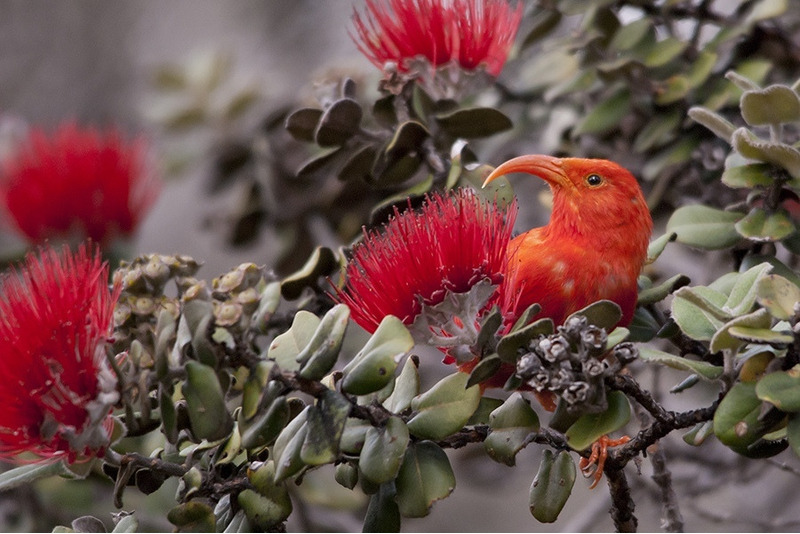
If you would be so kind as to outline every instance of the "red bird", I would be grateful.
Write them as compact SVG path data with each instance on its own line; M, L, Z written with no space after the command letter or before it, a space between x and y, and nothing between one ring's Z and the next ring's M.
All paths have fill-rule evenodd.
M568 315L600 299L615 301L623 309L620 324L626 325L631 322L637 299L637 278L645 261L652 227L652 219L638 183L631 173L617 164L606 160L577 158L558 158L542 155L527 155L515 158L500 165L487 178L484 185L503 175L520 172L538 176L549 184L553 193L552 217L547 225L527 231L512 240L509 247L509 259L500 293L507 320L514 319L531 304L538 303L542 306L541 316L551 317L556 324L561 324Z

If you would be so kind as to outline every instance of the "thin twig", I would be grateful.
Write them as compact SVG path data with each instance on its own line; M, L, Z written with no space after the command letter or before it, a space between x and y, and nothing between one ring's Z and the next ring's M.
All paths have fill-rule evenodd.
M666 458L662 446L658 445L650 454L650 460L653 466L654 471L652 478L656 483L660 491L661 498L664 515L664 522L663 527L666 532L684 532L684 523L673 487L671 474L666 465Z

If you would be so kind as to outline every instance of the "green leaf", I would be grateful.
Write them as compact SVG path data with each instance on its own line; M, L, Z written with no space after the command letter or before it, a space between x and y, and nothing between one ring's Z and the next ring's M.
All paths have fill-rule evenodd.
M793 185L800 180L800 150L787 144L774 141L765 141L759 138L744 126L734 132L732 138L732 146L744 157L775 164L784 168L794 178Z
M755 442L760 437L761 427L758 420L762 404L755 391L755 383L736 383L725 396L720 403L713 419L715 434L720 441L738 452L742 449Z
M665 80L657 90L654 100L656 104L663 106L673 103L682 99L688 94L692 87L689 79L686 75L680 74L676 74Z
M183 386L182 391L187 403L187 408L193 436L198 440L214 441L227 437L233 428L233 420L225 404L225 396L216 373L212 368L204 364L190 360L185 365L187 379Z
M515 364L517 360L518 350L527 346L530 341L540 335L549 335L553 333L555 329L552 319L548 318L542 318L516 330L512 329L510 333L502 337L499 341L497 347L497 354L501 360L508 363Z
M762 89L745 91L741 97L740 104L742 116L748 124L752 126L778 124L795 122L800 120L800 96L790 88L784 85L771 85Z
M268 462L252 462L247 471L248 478L255 490L246 489L238 495L238 503L245 512L251 527L262 530L267 531L285 521L292 512L292 502L287 489L284 484L275 483L275 466L273 461Z
M410 439L409 430L403 420L394 416L388 419L384 427L373 427L366 431L364 446L361 451L358 464L362 474L376 484L381 484L391 481L397 476Z
M354 150L351 154L348 155L345 162L337 174L338 179L345 181L360 179L367 182L371 181L371 172L377 156L377 150L375 146L371 145L362 145Z
M483 425L488 425L490 420L491 413L503 404L503 400L486 396L482 396L478 407L468 421L466 426Z
M646 346L641 346L639 349L639 356L641 360L652 363L656 363L664 365L680 370L692 372L708 380L714 380L722 376L723 372L723 368L706 362L692 360L674 355Z
M487 137L512 128L514 123L498 109L479 107L462 109L446 114L438 114L435 118L440 127L446 132L453 137L469 139Z
M401 514L406 517L424 517L428 514L433 503L448 496L454 490L456 481L454 474L446 454L439 446L430 441L413 442L407 449L396 482L396 499Z
M794 317L797 313L795 309L800 301L800 287L783 277L775 274L770 274L762 277L758 282L756 290L757 294L756 300L762 306L768 310L773 317L782 320L789 320Z
M275 361L281 369L292 371L298 370L300 366L295 358L310 342L320 322L319 318L311 312L300 310L295 315L291 326L289 330L275 337L268 350L267 357Z
M357 395L365 395L380 390L393 380L395 371L400 360L414 345L413 338L401 320L390 315L385 317L363 348L343 370L342 391Z
M698 286L690 288L686 287L681 288L675 292L671 308L673 318L683 332L694 340L709 341L721 326L732 317L721 309L728 297L724 294L709 287Z
M392 393L383 402L384 407L391 412L396 413L400 413L409 408L414 397L419 394L420 382L416 358L408 357L403 368L396 380Z
M724 184L732 188L744 188L767 187L774 183L774 179L772 173L773 166L763 163L757 163L728 167L726 166L721 179Z
M749 312L753 307L756 301L757 293L758 281L765 276L772 269L771 264L764 262L747 269L736 277L735 282L723 307L723 310L730 312L731 315L737 315Z
M363 114L363 110L358 102L349 98L342 98L334 103L323 112L314 134L314 138L318 145L323 147L340 146L353 136L359 129Z
M293 112L287 117L286 124L286 128L295 139L302 141L313 142L316 129L323 112L319 109L311 108L303 108Z
M696 88L704 84L712 73L715 65L718 58L718 54L709 50L702 50L697 56L688 73L689 84L691 88Z
M364 420L350 417L346 421L340 444L340 450L347 454L355 455L359 454L364 444L366 433L372 427L370 423Z
M339 444L343 434L346 420L351 410L350 402L340 393L330 390L325 390L318 399L317 404L309 409L306 416L307 433L300 451L300 458L303 463L311 466L332 463L339 455Z
M400 532L401 524L401 517L399 508L395 499L396 495L395 485L392 483L385 483L380 486L378 490L371 497L367 509L364 521L362 532Z
M771 322L771 318L768 312L764 309L759 309L751 313L735 317L720 328L711 339L709 346L710 352L718 352L724 350L728 350L737 351L745 342L745 341L731 334L730 329L755 329L758 331L768 328Z
M62 461L45 464L31 464L15 467L0 473L0 491L5 491L29 484L40 478L65 474L66 471Z
M429 390L413 399L411 406L416 413L408 422L408 427L412 434L423 439L442 439L461 429L478 407L481 395L479 386L465 387L469 379L469 374L457 372L442 379Z
M659 115L652 118L636 136L633 145L633 151L640 153L663 145L676 137L680 123L683 118L682 113L676 109L663 115Z
M292 510L291 501L287 495L285 501L279 502L260 494L253 490L249 489L245 489L238 494L237 499L238 504L244 512L247 518L250 527L258 531L265 532L281 524L290 515Z
M584 316L590 324L610 331L618 324L622 317L622 312L619 305L609 300L599 300L575 312L568 317L577 316Z
M197 500L193 500L171 509L167 514L168 521L174 525L178 532L214 532L216 524L215 517L212 509L208 505Z
M297 271L283 279L280 286L282 296L290 301L299 298L304 288L315 286L319 277L330 275L338 265L338 261L334 252L330 249L326 247L316 247L311 255L303 266Z
M111 533L133 533L139 531L139 523L137 519L133 513L121 517L112 530Z
M629 89L626 87L617 91L594 107L576 126L573 133L575 136L585 134L602 134L617 128L622 118L628 114L631 104L631 94Z
M608 409L602 413L594 414L586 414L582 416L566 431L567 443L574 449L580 451L587 448L601 437L622 428L629 421L631 413L630 406L626 396L621 391L610 391L607 396L608 404Z
M424 140L430 136L429 130L421 123L417 121L408 121L399 125L393 137L388 144L384 152L389 161L394 161L410 153L419 151Z
M725 249L739 242L741 237L733 225L743 217L743 213L735 212L728 212L701 205L692 205L679 208L672 214L666 226L666 232L676 232L678 242L691 246L708 250Z
M756 384L755 388L755 392L759 399L768 402L772 404L782 411L791 413L800 412L800 368L796 367L787 371L779 371L770 373L761 378Z
M289 421L290 413L288 404L285 395L275 399L261 415L256 417L244 426L240 420L240 426L242 429L242 447L249 450L260 448L273 442L277 437Z
M654 239L648 246L646 263L649 264L655 262L665 249L668 243L673 242L677 239L677 234L673 232L667 232L658 238Z
M498 355L494 354L481 359L480 361L472 370L469 375L469 379L467 383L467 388L481 383L495 375L502 365L502 361Z
M766 328L761 328L737 325L729 328L728 331L729 335L733 337L748 343L770 345L777 347L786 347L794 342L794 336L789 332L781 332Z
M689 43L680 39L673 37L668 37L655 44L649 51L644 59L643 63L648 67L652 68L656 68L667 64L680 55L687 47Z
M571 494L576 477L576 468L569 452L561 450L554 458L552 450L544 449L539 469L530 489L529 504L530 510L535 519L543 523L550 523L555 522Z
M275 481L279 482L298 473L304 466L300 456L302 447L305 441L308 432L308 428L306 424L307 416L312 407L308 406L301 413L291 420L281 432L272 448L272 457L276 465Z
M620 50L629 50L642 41L648 33L653 31L652 19L645 17L627 24L621 25L614 35L609 45L609 48Z
M736 223L735 227L738 233L749 240L759 242L771 242L778 241L787 237L795 232L796 228L788 212L782 209L769 213L765 210L755 206L746 216Z
M641 307L659 302L678 289L689 284L692 281L685 275L679 274L670 278L658 285L639 292L637 303Z
M722 116L706 108L700 106L696 106L689 109L688 114L690 118L704 126L712 132L718 137L729 143L736 128L733 124Z
M347 327L350 314L349 308L343 304L337 304L327 312L320 322L310 341L295 358L300 365L299 376L308 380L319 380L328 374L337 360Z
M681 438L688 444L694 446L699 446L703 444L709 436L713 434L713 424L710 420L697 424Z
M295 173L298 178L307 178L314 173L324 168L328 165L337 160L342 153L342 149L339 147L324 149L320 152L314 155L308 159L303 161Z
M511 466L515 465L515 456L527 443L527 438L530 434L539 431L539 420L537 414L519 392L515 392L499 407L490 414L490 433L484 441L484 446L490 457L496 461Z

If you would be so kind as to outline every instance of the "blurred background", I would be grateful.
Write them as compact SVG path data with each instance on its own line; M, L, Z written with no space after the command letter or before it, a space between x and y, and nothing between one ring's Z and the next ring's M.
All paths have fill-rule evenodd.
M253 197L265 194L253 181L231 179L239 169L238 150L251 142L255 131L280 131L287 110L304 102L311 106L345 75L357 81L360 93L376 93L379 72L359 53L349 35L351 4L345 1L293 0L254 1L174 0L167 2L85 0L56 2L5 0L0 21L0 110L2 147L7 147L27 124L51 129L66 120L97 126L115 125L131 136L144 135L149 141L149 157L165 181L162 192L137 234L126 244L129 257L148 252L189 254L205 265L198 276L209 280L245 261L274 266L284 273L301 266L314 244L339 245L337 238L305 208L316 204L315 196L280 196L267 200L278 212L263 213L263 203L253 207ZM663 441L689 531L797 530L800 514L793 502L800 486L796 459L786 452L770 464L739 458L714 442L690 451L676 436ZM614 527L608 514L609 496L603 485L592 491L581 480L556 524L540 525L528 514L528 490L540 458L541 448L532 445L518 455L515 469L491 461L480 446L475 445L449 452L459 483L451 497L435 505L429 518L403 521L403 531L608 531ZM17 493L0 495L0 530L48 530L89 512L107 520L114 511L107 488L90 482L66 483L59 479L42 481ZM331 488L332 473L324 468L318 477L310 474L296 491L309 503L308 509L298 506L288 525L289 530L360 530L364 501ZM147 497L127 491L125 510L137 510L143 530L172 530L163 515L174 503L174 482ZM646 460L638 477L634 469L628 469L642 531L658 530L661 504ZM710 280L715 269L706 253L701 261L677 260L697 284ZM2 220L0 246L9 257L23 245L8 220ZM701 389L694 398L663 399L668 408L677 410L710 403ZM644 384L678 383L682 376L663 369L641 378ZM218 81L205 93L190 84L170 89L176 75L202 85L219 71ZM305 216L303 226L282 225L281 210ZM365 220L341 218L339 224L357 229ZM525 139L518 148L532 152L542 150ZM253 233L266 216L277 224ZM306 155L286 158L296 170ZM536 190L520 187L519 195L536 195ZM265 150L281 150L280 138ZM236 102L242 103L247 112L237 113ZM201 100L203 117L198 118L197 100ZM673 257L692 253L676 250Z

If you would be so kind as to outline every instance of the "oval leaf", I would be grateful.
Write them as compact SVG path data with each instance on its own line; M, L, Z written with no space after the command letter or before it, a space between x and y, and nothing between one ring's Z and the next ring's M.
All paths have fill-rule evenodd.
M608 402L608 410L598 414L586 414L580 417L566 432L567 441L570 447L579 451L587 448L601 437L622 428L630 420L631 410L627 398L621 391L610 391L607 396Z
M734 449L743 449L760 438L758 418L761 411L762 402L755 393L755 383L736 383L725 396L720 403L713 419L715 436L723 443Z
M740 102L742 116L749 125L768 125L794 122L800 120L800 95L787 86L781 85L773 85L757 90L745 91L742 95Z
M740 241L741 237L734 227L735 223L743 217L743 213L733 212L728 212L701 205L692 205L679 208L671 215L666 227L667 232L675 232L677 236L677 241L687 245L703 249L712 250L727 248Z
M762 277L757 284L757 302L769 311L772 316L782 320L788 320L794 317L796 314L795 308L800 301L800 288L782 276L772 274Z
M493 108L469 108L457 110L448 114L440 114L435 117L437 122L443 130L454 137L469 139L487 137L512 128L513 124L511 120L501 112Z
M552 450L545 449L537 474L530 489L530 512L539 521L543 523L551 523L557 520L558 516L569 498L576 478L576 468L573 460L567 451L560 451L554 458Z
M410 445L407 449L396 482L396 498L401 514L406 517L424 517L428 514L433 503L448 496L454 490L456 481L454 474L446 454L438 445L429 441L421 441Z
M694 373L708 380L714 380L720 377L723 372L723 368L706 362L692 360L674 355L646 346L641 346L639 349L639 357L644 361L661 364L677 369Z
M744 237L752 241L763 242L771 242L778 241L787 237L795 232L796 228L791 218L785 210L781 209L774 212L768 212L761 208L755 207L747 215L736 223L735 227L738 233Z
M343 370L342 391L357 395L365 395L383 389L394 377L394 373L399 362L406 353L411 350L414 344L412 337L405 325L396 317L390 315L385 317L363 348Z
M187 379L183 386L182 391L187 403L187 408L193 436L198 440L215 441L228 436L233 428L233 420L225 404L225 396L216 373L212 368L204 364L190 360L185 364Z
M362 474L378 485L392 480L397 476L410 439L409 431L405 423L398 417L390 417L387 421L385 426L380 428L372 427L366 432L364 445L361 452L358 464Z
M477 408L480 402L481 394L479 386L465 387L469 379L469 375L460 371L446 377L433 386L430 390L414 398L411 407L416 413L408 422L408 427L412 434L423 439L442 439L459 430L463 427Z
M796 367L787 371L780 371L767 374L756 383L755 391L758 398L774 405L782 411L791 413L800 412L800 370Z
M358 131L363 113L361 106L355 100L344 98L335 102L325 110L318 123L314 136L315 141L321 146L339 146L343 144Z
M530 434L539 431L539 418L528 402L517 392L512 395L499 407L490 413L490 426L491 432L484 441L484 446L490 457L496 461L511 466L515 465L515 456L527 443L527 439Z

